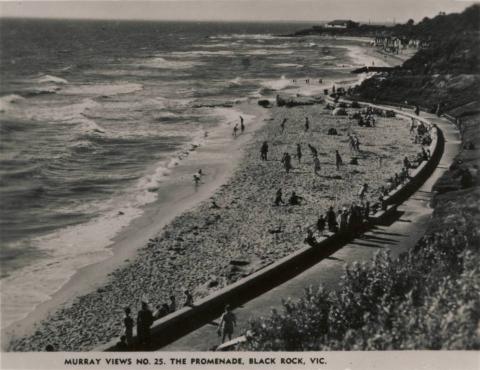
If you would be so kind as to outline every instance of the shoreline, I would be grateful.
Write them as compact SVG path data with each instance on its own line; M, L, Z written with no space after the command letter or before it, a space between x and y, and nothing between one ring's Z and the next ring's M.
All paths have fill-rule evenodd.
M2 348L14 338L27 336L34 333L38 324L53 312L64 306L68 306L68 302L97 289L107 283L112 272L125 266L136 257L138 251L161 233L164 226L170 223L176 217L212 196L219 187L227 182L232 175L242 155L246 145L256 130L262 126L270 111L256 105L256 100L251 102L246 101L234 106L246 119L246 132L235 140L231 139L231 123L215 130L209 138L217 139L210 143L204 144L191 151L189 156L181 161L177 167L172 170L175 171L161 187L157 200L144 206L142 215L132 220L129 225L114 237L111 244L106 248L112 255L103 260L80 268L69 278L67 282L46 301L40 304L24 318L16 321L2 329ZM201 184L196 188L193 183L192 176L200 167L204 173ZM218 154L226 154L228 149L229 161L220 159ZM216 155L216 160L212 161L212 155Z
M253 113L257 114L255 127L247 122L247 129L245 134L234 141L231 140L231 127L225 127L216 134L223 135L223 142L208 146L201 146L186 159L181 164L175 171L180 170L175 176L180 182L174 181L165 187L157 200L146 207L143 215L133 221L128 227L115 237L114 242L108 249L112 252L113 256L95 264L84 267L77 271L63 287L54 294L51 299L41 304L25 318L16 322L2 330L2 339L11 337L1 342L6 343L13 338L28 336L34 332L41 321L51 313L58 310L62 307L68 307L67 302L97 289L107 283L112 272L124 267L136 257L141 249L162 232L163 227L167 225L177 216L193 208L213 195L221 186L226 184L238 167L248 143L250 143L255 131L264 125L266 117L272 115L272 111L258 107L255 99L250 102L245 102L234 107L240 109L244 115ZM195 191L190 177L199 167L205 172L204 183ZM202 162L202 156L207 157L212 154L224 154L228 152L229 156L227 161L218 160L214 163L209 157L207 162ZM318 90L310 91L304 87L295 88L296 93L311 95L323 90L324 86L314 86ZM364 51L364 58L359 58L361 52L352 54L362 62L372 57L368 56L368 48L356 47Z

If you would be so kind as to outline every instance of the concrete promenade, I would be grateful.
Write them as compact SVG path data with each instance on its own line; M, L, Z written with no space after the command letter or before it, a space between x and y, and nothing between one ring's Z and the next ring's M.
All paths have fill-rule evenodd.
M392 224L384 226L377 226L347 244L343 247L313 266L293 278L235 309L237 320L236 336L242 335L247 328L249 319L267 315L274 309L281 309L282 299L290 298L297 299L301 297L305 288L322 284L329 289L336 289L345 265L355 262L369 261L377 250L389 250L393 257L413 247L426 231L433 209L429 206L433 197L432 188L438 179L449 167L460 148L460 137L454 125L444 118L439 118L433 115L422 112L420 117L428 119L432 123L437 125L443 132L445 143L444 152L439 164L433 173L423 185L406 201L397 208L397 214ZM221 343L217 333L218 320L205 325L167 346L163 347L161 351L203 351L213 349ZM403 112L412 114L411 110L404 109Z

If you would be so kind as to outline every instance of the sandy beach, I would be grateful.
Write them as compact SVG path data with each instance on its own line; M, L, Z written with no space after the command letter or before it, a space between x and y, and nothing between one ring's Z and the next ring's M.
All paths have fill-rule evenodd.
M414 157L421 148L411 140L408 130L409 122L399 118L378 118L375 128L358 127L349 117L335 116L321 104L288 108L262 109L252 100L238 103L235 107L245 118L246 132L234 139L231 134L235 120L222 129L215 131L215 145L203 145L190 151L162 190L157 201L146 207L145 213L117 236L111 248L112 256L100 263L83 268L49 301L41 305L25 319L9 327L3 334L4 348L16 351L42 351L50 342L60 351L89 350L121 334L124 307L129 306L136 312L142 299L148 300L152 306L167 302L171 293L175 294L179 306L183 304L183 290L188 289L198 299L263 267L295 250L302 244L307 228L332 205L336 209L358 202L358 190L363 183L368 183L370 190L365 198L375 204L379 194L378 190L388 178L401 169L404 156ZM278 188L283 190L285 201L293 190L306 199L301 206L272 206ZM349 133L358 135L361 145L357 165L349 164L352 155L347 138ZM306 144L312 144L318 149L321 166L320 176L314 174L312 159ZM315 95L322 91L324 86L303 86L291 88L291 94ZM352 49L360 64L366 64L375 56L358 47ZM287 175L280 161L285 151L293 156L293 170ZM263 140L269 143L268 161L260 161L260 147ZM335 167L335 150L339 150L345 164L338 172ZM201 167L203 174L200 185L194 186L192 176ZM297 143L302 146L303 155L300 163L295 156ZM328 128L335 128L339 133L335 136L327 135ZM305 117L309 118L310 130L304 131ZM281 132L280 123L286 118L285 131ZM211 208L213 199L219 208Z

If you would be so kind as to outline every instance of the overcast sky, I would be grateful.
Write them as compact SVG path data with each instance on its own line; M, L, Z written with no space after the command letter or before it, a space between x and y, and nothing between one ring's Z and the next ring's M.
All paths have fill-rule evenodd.
M425 16L431 17L442 11L449 13L461 11L469 5L479 1L453 0L187 0L163 0L145 1L141 0L119 1L8 1L0 0L0 17L33 17L66 18L109 19L185 20L250 21L316 21L338 19L351 19L365 22L369 20L377 22L391 21L404 22L410 18L420 20Z

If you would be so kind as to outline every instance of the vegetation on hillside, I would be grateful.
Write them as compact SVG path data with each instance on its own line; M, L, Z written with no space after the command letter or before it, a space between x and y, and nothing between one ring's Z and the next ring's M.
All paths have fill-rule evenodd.
M356 264L346 267L338 289L330 292L323 288L306 290L304 297L297 301L285 301L281 312L275 311L268 317L251 321L252 339L246 346L251 350L372 350L407 349L480 349L480 233L478 227L480 223L480 194L478 165L480 158L480 110L479 45L480 5L473 5L460 14L441 15L433 19L425 19L416 26L411 22L400 29L421 33L422 37L432 40L430 47L420 51L400 68L365 81L354 93L357 98L364 100L417 104L429 108L443 102L443 111L457 118L464 147L448 170L435 185L434 213L427 233L414 248L394 259L385 253L378 253L370 263Z

